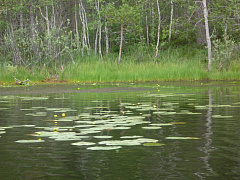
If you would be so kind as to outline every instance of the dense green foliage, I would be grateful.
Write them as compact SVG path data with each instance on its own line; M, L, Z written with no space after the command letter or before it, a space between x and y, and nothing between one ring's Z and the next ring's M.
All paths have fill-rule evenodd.
M206 72L207 61L205 28L203 14L203 4L199 1L175 0L140 0L136 1L80 0L40 0L36 1L30 0L0 0L0 56L1 72L8 72L0 76L5 81L12 76L29 76L33 79L46 78L56 73L63 78L75 80L79 78L87 81L140 80L196 79L209 78ZM213 46L213 70L217 73L225 73L225 71L235 71L234 79L239 79L237 75L240 51L239 37L240 4L237 0L227 1L214 0L208 2L208 13L210 33ZM177 65L179 69L188 63L191 67L182 68L181 76L165 68L169 66L173 69ZM201 74L193 75L189 72L192 68ZM117 62L120 57L117 53L122 54L121 64L117 67ZM83 66L87 66L88 72L83 71ZM90 72L96 75L90 77ZM112 76L112 72L119 74ZM188 73L189 79L184 75ZM130 67L136 69L128 69Z

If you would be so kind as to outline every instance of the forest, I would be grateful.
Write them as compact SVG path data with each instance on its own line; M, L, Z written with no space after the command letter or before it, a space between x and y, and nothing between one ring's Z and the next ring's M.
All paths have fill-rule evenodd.
M12 77L29 78L36 80L50 78L54 74L60 79L87 81L131 81L154 80L187 80L212 79L239 79L240 63L239 55L240 49L240 0L133 0L118 0L114 1L104 0L0 0L0 47L1 81L11 81ZM214 73L210 77L209 72ZM160 70L162 74L158 74Z

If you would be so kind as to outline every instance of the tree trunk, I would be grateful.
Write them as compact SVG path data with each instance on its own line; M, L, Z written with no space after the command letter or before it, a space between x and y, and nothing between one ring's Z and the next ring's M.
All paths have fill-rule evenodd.
M83 6L82 1L83 0L79 0L79 15L82 22L83 28L83 38L82 36L83 41L82 39L83 50L82 55L84 51L84 46L86 46L88 55L90 55L90 48L89 35L88 30L87 19L86 12Z
M206 37L208 52L208 71L211 71L212 59L212 54L211 45L211 41L209 33L208 17L208 12L207 7L206 0L203 0L204 10L205 27L206 33Z
M53 0L52 1L52 24L53 24L52 28L56 26L56 21L55 10Z
M20 27L22 31L23 29L23 10L21 10L20 15Z
M105 34L106 48L106 52L108 55L109 51L109 44L108 31L107 24L107 20L105 17Z
M150 35L151 39L151 43L154 43L155 41L155 16L154 7L154 3L152 3L151 14L151 31Z
M99 30L99 26L98 24L97 30L95 36L95 46L94 47L95 51L95 55L97 55L97 50L98 36Z
M77 49L81 48L80 47L79 36L78 27L77 12L77 4L76 0L75 1L75 10L74 15L75 25L76 37L77 45Z
M158 0L156 0L157 4L158 14L158 26L157 39L156 52L155 57L155 61L156 63L156 59L158 55L159 48L160 34L161 20L161 16L159 4Z
M121 33L120 46L119 52L118 65L120 64L121 58L122 49L123 35L123 21L121 24Z
M98 41L99 47L99 54L102 59L101 43L101 30L102 32L101 23L101 18L99 10L100 12L100 4L99 0L98 1L98 6L97 4L98 10L97 8L98 13L98 17L99 19L98 23L99 35L99 43Z
M37 48L35 42L35 29L34 16L33 5L33 1L30 1L29 9L30 21L30 32L32 44L32 48L33 54L31 58L31 63L33 69L33 58L37 58Z
M146 24L146 33L147 45L149 45L149 31L148 24L148 20L147 11L146 14L146 18L145 16L146 20L145 18Z
M80 2L79 5L79 16L82 23L82 55L83 57L85 47L87 46L86 43L87 43L86 40L87 42L86 37L86 32L84 18L82 12L82 6L80 5L81 1L78 2Z
M39 7L40 13L42 17L46 20L47 32L47 36L51 35L50 34L50 24L48 16L48 6L46 6L46 16L44 16L42 12L41 7Z
M173 16L173 7L174 9L173 5L173 1L171 0L171 12L170 21L169 34L169 39L168 39L170 43L172 30Z

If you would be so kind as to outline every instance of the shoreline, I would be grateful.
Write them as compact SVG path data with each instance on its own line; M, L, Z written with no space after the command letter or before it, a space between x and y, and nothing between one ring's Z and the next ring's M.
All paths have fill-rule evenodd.
M148 82L122 83L75 83L71 82L65 83L56 83L40 84L22 85L4 86L0 85L0 96L5 95L13 95L30 94L32 95L37 94L41 94L46 95L44 94L59 93L117 93L122 92L120 93L141 92L139 91L146 92L153 92L160 89L161 91L157 93L161 93L163 89L167 89L173 86L178 87L182 86L191 87L204 87L202 88L220 86L224 87L235 86L240 86L240 81L231 81L227 80L228 81L173 81L164 82L162 81Z

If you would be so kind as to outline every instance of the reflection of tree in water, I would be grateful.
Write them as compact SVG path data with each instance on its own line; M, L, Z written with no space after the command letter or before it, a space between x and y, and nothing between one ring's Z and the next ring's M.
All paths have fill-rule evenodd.
M209 163L209 160L211 156L210 153L213 149L212 144L212 134L213 136L212 127L212 108L213 102L212 93L210 89L208 91L208 97L209 101L208 104L209 106L206 117L207 117L206 121L207 121L205 125L206 127L206 133L202 136L205 138L204 145L205 146L201 147L201 150L204 154L203 158L202 156L201 158L204 164L204 167L206 171L207 169L207 173L203 173L199 172L195 173L198 177L203 178L207 176L210 176L214 174L214 172L212 168Z
M79 176L85 180L92 179L97 179L101 180L102 178L101 176L103 172L102 172L105 168L106 170L108 166L107 162L109 161L107 155L104 155L105 152L89 153L89 151L85 152L78 152L78 155L76 155L76 168L77 168L79 172Z

